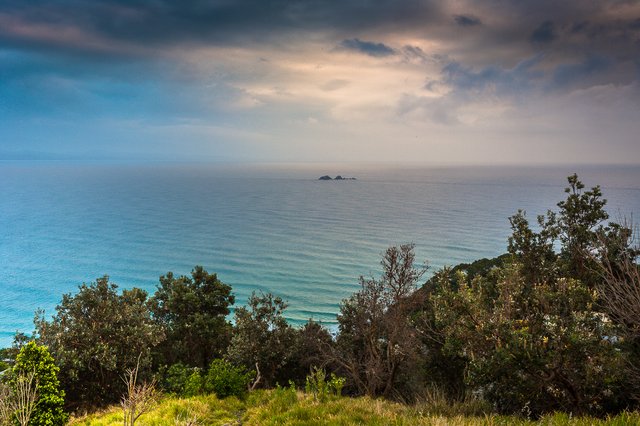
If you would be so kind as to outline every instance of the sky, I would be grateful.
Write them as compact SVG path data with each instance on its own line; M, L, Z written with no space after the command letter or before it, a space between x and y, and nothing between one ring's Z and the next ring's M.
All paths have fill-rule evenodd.
M250 162L325 162L334 161L487 164L597 163L640 164L640 1L626 0L432 0L1 0L0 5L0 160L104 160Z

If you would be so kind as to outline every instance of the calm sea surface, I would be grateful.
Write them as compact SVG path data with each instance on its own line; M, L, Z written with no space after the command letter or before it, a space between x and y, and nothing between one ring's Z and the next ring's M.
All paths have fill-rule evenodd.
M0 347L9 345L16 330L31 332L34 311L42 307L50 316L64 293L75 292L79 284L107 275L121 287L141 287L153 293L161 273L188 274L194 265L201 265L233 287L238 303L243 304L252 291L270 291L289 300L288 318L296 324L311 318L333 325L340 301L357 289L359 275L378 274L380 254L390 245L414 242L418 259L428 261L432 272L442 266L503 254L509 230L508 217L521 207L533 218L564 198L565 176L577 171L588 187L601 184L612 218L640 213L640 167L564 167L542 168L470 167L408 167L340 165L280 166L45 164L0 161ZM316 177L326 174L358 177L357 181L318 181Z

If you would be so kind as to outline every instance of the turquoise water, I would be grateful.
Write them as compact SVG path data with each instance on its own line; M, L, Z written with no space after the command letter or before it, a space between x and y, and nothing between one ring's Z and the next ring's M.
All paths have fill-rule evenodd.
M542 168L468 167L408 167L344 165L278 166L47 164L8 162L0 164L0 346L7 346L16 330L31 332L34 311L42 307L50 316L63 293L74 292L78 285L106 274L121 287L139 286L153 293L159 276L169 271L185 275L198 263L233 287L238 303L244 303L253 290L271 291L289 300L288 317L297 324L311 317L327 324L334 323L340 301L356 290L359 275L377 274L380 255L390 245L414 241L418 258L428 261L432 271L446 264L454 264L504 253L509 232L508 217L521 207L532 215L542 213L564 197L565 177L576 170L588 186L601 184L614 218L640 212L640 167L564 167ZM317 181L317 177L326 174L358 177L357 181Z

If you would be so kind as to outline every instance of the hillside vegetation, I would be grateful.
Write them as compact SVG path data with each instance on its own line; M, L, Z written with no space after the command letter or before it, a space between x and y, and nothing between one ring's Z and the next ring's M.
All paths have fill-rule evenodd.
M155 409L140 418L139 424L152 426L197 425L210 425L214 426L231 425L353 425L361 424L372 425L441 425L464 426L487 425L567 425L584 426L640 424L640 414L626 412L604 419L589 417L572 417L564 413L549 414L535 421L520 417L483 414L480 406L476 404L454 407L450 405L430 404L411 406L378 399L339 397L322 402L316 401L312 396L286 388L282 389L256 391L243 400L232 397L220 400L214 395L185 398L169 397L162 400ZM123 421L121 407L114 407L100 413L71 419L70 426L121 426ZM468 415L453 413L469 411Z

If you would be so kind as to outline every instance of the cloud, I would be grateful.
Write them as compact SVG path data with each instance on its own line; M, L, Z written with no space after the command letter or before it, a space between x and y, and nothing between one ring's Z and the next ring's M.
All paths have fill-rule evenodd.
M553 73L552 80L550 86L552 88L564 88L577 85L587 78L604 72L612 66L613 62L609 57L591 55L578 63L571 63L561 64L556 67Z
M289 1L285 0L266 1L262 0L214 0L208 1L190 0L178 2L171 0L127 0L95 1L61 0L54 2L42 0L6 0L0 3L0 15L17 25L0 25L0 45L28 44L34 48L55 48L78 49L87 48L87 39L100 48L105 41L113 48L153 48L170 45L240 45L286 38L292 34L327 32L344 35L356 31L364 33L371 29L390 30L400 27L416 27L437 19L440 7L433 1L395 0L345 0L338 2L325 2L314 0Z
M374 57L383 57L395 55L396 51L382 43L378 43L360 40L357 38L352 39L346 39L341 42L338 47L340 49L355 51Z
M262 142L263 153L270 151L275 139L283 142L281 152L289 152L286 140L317 140L320 153L325 139L348 143L359 134L364 148L372 138L383 144L423 128L427 134L435 125L445 141L451 128L460 128L494 130L510 117L521 117L510 129L515 136L527 129L532 103L543 106L548 98L558 105L551 116L543 107L536 108L536 123L555 122L560 130L566 110L592 102L611 106L611 129L630 127L613 117L634 115L629 102L616 104L616 97L574 97L574 93L602 93L595 89L640 85L640 2L613 0L486 0L353 0L331 1L309 0L152 0L4 0L0 2L0 129L7 140L27 129L23 123L62 119L73 124L105 117L117 122L128 118L139 121L128 141L148 137L137 132L151 123L173 123L184 120L271 136ZM71 126L49 126L60 141L74 132ZM77 133L77 140L92 139L89 130ZM183 127L178 126L171 137L180 142ZM210 133L189 132L205 140ZM227 133L215 133L216 137L235 139ZM304 151L306 142L300 142L298 150Z
M474 16L470 15L454 15L454 22L458 25L464 27L470 27L480 25L482 23L480 19Z
M442 68L442 82L452 88L457 94L467 96L480 94L484 95L488 93L505 96L512 96L530 90L543 75L540 71L536 70L536 66L542 62L544 55L538 54L517 63L513 68L507 68L494 65L481 68L477 70L453 61ZM426 89L430 87L428 82Z
M532 32L531 37L531 41L535 43L550 43L554 41L557 37L555 26L552 21L545 21Z

